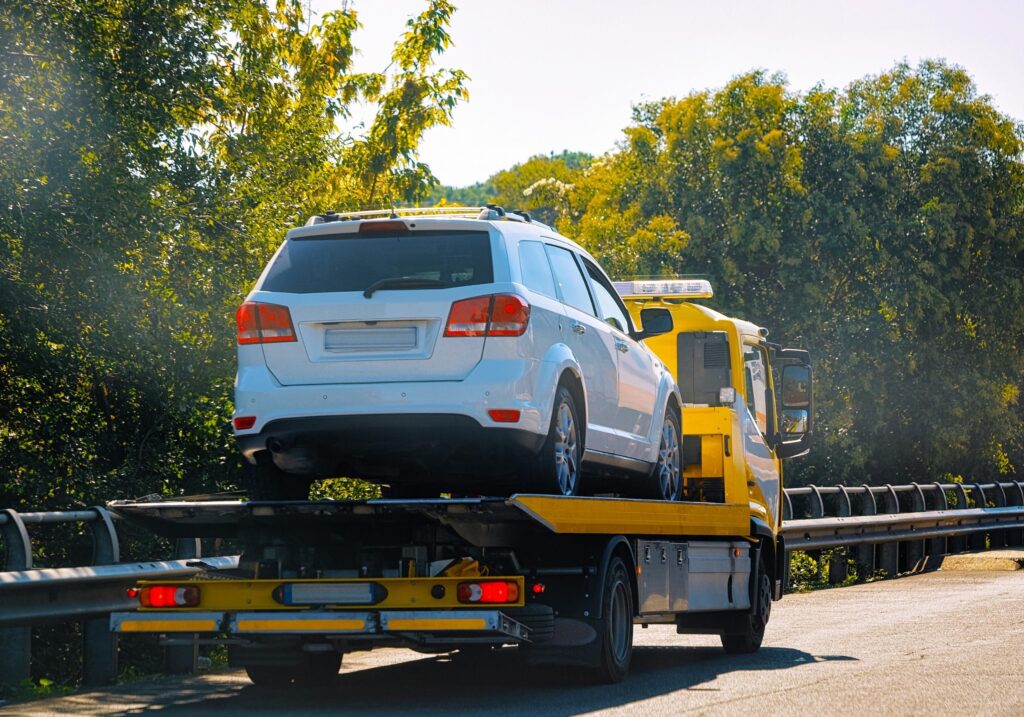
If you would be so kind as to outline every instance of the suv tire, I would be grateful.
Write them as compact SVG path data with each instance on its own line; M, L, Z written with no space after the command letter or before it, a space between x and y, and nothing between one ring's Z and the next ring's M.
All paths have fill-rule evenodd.
M264 451L256 455L257 462L255 466L251 466L248 475L246 490L249 500L308 500L312 478L307 476L290 474L281 470L275 465L268 451Z
M569 390L560 384L556 392L548 434L534 463L531 489L541 493L568 496L576 496L581 494L580 467L582 452L582 428L579 423L575 402Z

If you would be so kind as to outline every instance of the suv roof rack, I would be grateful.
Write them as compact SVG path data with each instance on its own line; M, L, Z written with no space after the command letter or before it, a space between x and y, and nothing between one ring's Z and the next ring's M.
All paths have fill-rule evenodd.
M304 226L310 226L333 222L383 218L388 219L395 219L405 216L426 216L439 215L456 218L460 217L484 220L508 220L534 224L551 229L545 225L533 219L527 212L515 210L507 211L497 204L488 204L482 207L456 206L390 208L345 212L330 211L310 217Z

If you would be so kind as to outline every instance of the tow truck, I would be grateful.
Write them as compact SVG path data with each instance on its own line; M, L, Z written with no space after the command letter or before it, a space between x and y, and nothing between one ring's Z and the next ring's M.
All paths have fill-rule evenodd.
M812 432L812 378L809 352L772 345L764 328L719 313L696 301L713 296L705 279L619 281L616 288L638 320L642 308L653 305L669 309L676 329L649 342L675 374L683 397L684 489L681 502L638 500L609 495L569 497L530 494L351 501L115 501L108 507L118 515L164 536L233 538L245 547L234 570L208 569L188 581L143 582L133 589L139 608L111 615L111 630L122 633L158 633L168 642L192 640L227 643L230 665L244 668L256 686L314 685L338 673L344 653L397 645L428 653L485 650L514 645L526 662L575 665L602 682L622 681L630 666L634 625L674 624L679 633L718 633L727 653L748 653L760 648L773 602L782 598L786 571L784 542L780 534L783 460L807 453Z

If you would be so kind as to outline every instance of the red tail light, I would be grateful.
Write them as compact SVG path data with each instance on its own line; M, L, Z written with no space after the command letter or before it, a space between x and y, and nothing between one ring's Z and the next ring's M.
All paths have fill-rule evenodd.
M280 342L293 342L297 340L288 308L284 306L254 302L244 302L236 312L236 321L238 329L237 340L239 344L275 343Z
M471 603L505 604L518 602L520 591L517 582L502 580L493 580L491 581L461 582L457 588L457 598L460 603Z
M143 586L138 592L138 596L141 606L146 607L194 607L199 605L199 598L200 594L198 586L166 585Z
M520 336L525 332L529 321L530 306L523 298L513 294L501 294L489 296L476 297L455 302L452 306L444 335L448 337L469 336Z

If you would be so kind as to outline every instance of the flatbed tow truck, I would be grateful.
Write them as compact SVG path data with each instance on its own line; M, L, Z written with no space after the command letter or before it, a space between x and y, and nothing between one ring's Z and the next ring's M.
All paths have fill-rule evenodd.
M120 516L167 537L231 537L245 546L236 570L210 570L188 581L141 582L134 590L140 609L111 615L111 629L124 633L159 633L168 641L198 638L228 644L230 665L244 667L256 685L313 685L338 673L343 653L383 646L403 646L424 652L479 651L515 644L525 661L579 666L602 682L621 681L629 669L635 625L675 624L679 633L718 633L727 652L752 652L760 647L773 600L781 599L786 569L781 524L782 459L805 453L812 432L809 354L770 345L762 328L717 313L688 299L711 296L707 282L626 282L617 287L634 313L653 301L671 310L677 331L649 342L666 364L676 369L683 398L684 494L680 502L627 499L613 496L575 497L518 494L507 497L456 497L419 500L317 501L210 501L112 502L108 507Z

